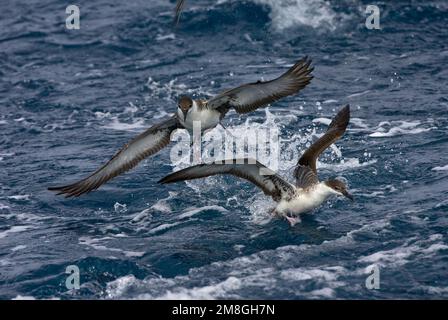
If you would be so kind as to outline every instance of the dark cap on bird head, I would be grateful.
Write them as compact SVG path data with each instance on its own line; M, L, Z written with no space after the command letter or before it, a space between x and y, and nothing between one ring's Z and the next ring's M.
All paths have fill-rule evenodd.
M341 181L336 179L332 179L325 182L327 186L328 186L334 190L338 193L344 196L353 201L354 201L354 197L347 191L347 188L344 182Z

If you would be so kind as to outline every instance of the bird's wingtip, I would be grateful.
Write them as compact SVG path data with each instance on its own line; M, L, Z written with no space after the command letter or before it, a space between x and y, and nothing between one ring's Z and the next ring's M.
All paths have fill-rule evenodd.
M168 175L164 177L158 181L156 182L159 184L166 184L170 183L170 176L172 175Z
M347 114L348 118L350 118L350 114L351 112L350 108L350 104L346 104L344 108L343 109L346 113L347 111L348 116Z
M57 196L62 195L66 198L74 197L74 196L78 197L79 196L68 190L66 189L71 186L63 186L47 187L47 190L53 192L55 192Z
M341 108L338 112L338 114L342 114L341 115L346 113L350 113L350 104L346 104L345 106Z

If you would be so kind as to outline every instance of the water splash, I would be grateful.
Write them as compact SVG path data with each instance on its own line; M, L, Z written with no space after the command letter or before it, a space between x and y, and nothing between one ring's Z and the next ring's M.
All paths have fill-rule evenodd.
M270 10L271 10L270 15L272 27L277 31L281 31L285 29L300 25L308 26L314 28L322 28L331 30L335 30L341 17L333 10L329 2L320 0L316 1L302 0L252 0L256 3L269 6Z

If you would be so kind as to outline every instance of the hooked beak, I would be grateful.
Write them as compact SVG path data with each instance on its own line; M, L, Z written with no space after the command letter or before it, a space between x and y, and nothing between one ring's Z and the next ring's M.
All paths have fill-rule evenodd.
M349 193L345 190L342 192L342 195L351 200L352 201L354 201L354 197Z

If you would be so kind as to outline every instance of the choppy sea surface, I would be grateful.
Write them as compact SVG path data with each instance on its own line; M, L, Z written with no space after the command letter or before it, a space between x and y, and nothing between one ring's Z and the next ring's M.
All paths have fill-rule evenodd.
M371 1L275 0L188 0L178 28L173 27L174 2L158 0L100 1L77 1L81 14L80 30L65 29L65 3L58 1L5 1L0 15L0 298L73 299L165 299L169 298L204 299L238 298L251 299L317 299L448 298L448 68L448 5L446 1L379 1L381 30L367 30L365 8ZM86 196L68 200L47 191L47 187L75 181L95 170L135 135L173 112L180 93L206 98L225 89L248 82L275 77L305 54L312 58L315 69L313 82L301 93L245 116L229 113L224 123L228 130L279 127L282 145L297 156L322 132L341 105L351 104L352 118L346 135L320 158L320 178L344 177L357 200L353 203L334 197L293 227L281 219L271 219L267 210L274 203L253 185L233 177L214 177L199 181L160 186L155 182L177 169L170 160L170 148L166 148L131 171ZM66 266L79 266L81 289L66 289ZM380 289L366 289L367 266L376 265L380 271ZM292 177L291 152L280 152L280 174Z

